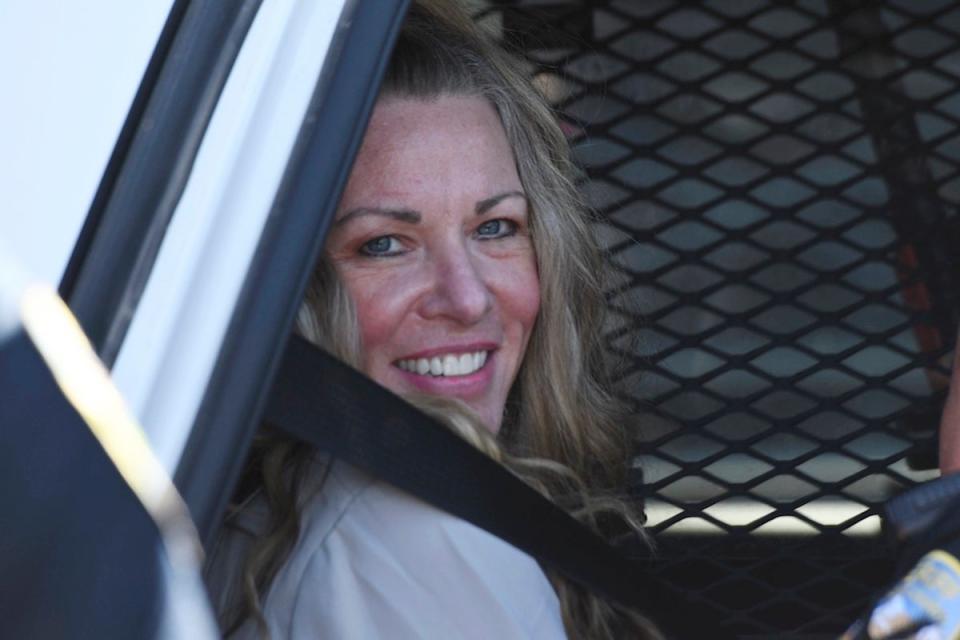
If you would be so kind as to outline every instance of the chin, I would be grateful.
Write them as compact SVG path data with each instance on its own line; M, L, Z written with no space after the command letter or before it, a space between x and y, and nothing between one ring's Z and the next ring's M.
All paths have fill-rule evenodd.
M482 422L483 426L492 434L496 437L499 433L501 424L501 421L486 417L482 417Z
M467 403L485 429L495 436L499 433L502 422L502 409L497 411L487 405L481 406L477 406Z

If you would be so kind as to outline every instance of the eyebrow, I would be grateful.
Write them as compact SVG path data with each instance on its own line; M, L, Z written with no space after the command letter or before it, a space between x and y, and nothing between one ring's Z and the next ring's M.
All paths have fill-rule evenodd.
M525 194L521 191L515 191L517 190L503 193L477 202L475 206L475 213L478 215L483 215L499 204L503 200L513 197L519 197L525 200L527 199Z
M422 218L419 212L409 209L391 209L372 207L360 207L349 211L333 222L334 226L339 226L354 218L370 215L383 216L411 224L419 224ZM477 202L475 206L475 214L484 215L504 200L513 197L518 197L526 200L526 195L521 191L509 191Z
M418 224L421 220L421 216L418 212L407 209L387 209L381 208L361 207L349 211L333 222L334 226L338 226L354 218L362 216L373 215L383 216L407 223L414 224Z

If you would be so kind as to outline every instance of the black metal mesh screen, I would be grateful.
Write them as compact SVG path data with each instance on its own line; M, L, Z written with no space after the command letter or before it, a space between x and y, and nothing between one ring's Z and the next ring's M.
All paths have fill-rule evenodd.
M637 411L639 459L645 474L648 516L660 548L658 571L700 596L744 636L827 635L841 631L883 583L891 564L890 551L880 540L876 507L890 495L933 473L936 423L960 306L960 239L957 209L960 197L960 7L942 1L830 2L612 0L589 2L501 2L478 9L478 20L493 22L528 58L540 86L561 110L584 171L584 188L601 218L596 229L613 255L614 282L608 298L617 319L609 334L610 346L632 364L624 381Z

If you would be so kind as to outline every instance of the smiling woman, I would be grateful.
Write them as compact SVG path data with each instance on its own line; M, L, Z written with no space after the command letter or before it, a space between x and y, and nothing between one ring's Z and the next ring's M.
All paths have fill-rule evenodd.
M415 392L458 398L467 404L495 434L500 428L506 399L519 370L539 308L539 279L529 230L527 205L509 144L493 106L481 97L451 96L428 100L385 98L375 110L327 244L327 254L355 306L363 345L360 368L380 384L403 396Z
M642 533L630 503L618 497L628 461L627 437L607 381L600 331L603 325L602 262L572 182L567 144L548 107L511 60L448 1L416 2L404 27L297 325L301 334L441 420L597 531L600 515L607 531ZM289 441L268 437L250 466L252 482L259 487L243 499L228 519L210 565L209 580L225 631L238 637L543 638L660 637L642 615L620 610L556 576L547 576L535 560L490 534L372 479L343 463Z

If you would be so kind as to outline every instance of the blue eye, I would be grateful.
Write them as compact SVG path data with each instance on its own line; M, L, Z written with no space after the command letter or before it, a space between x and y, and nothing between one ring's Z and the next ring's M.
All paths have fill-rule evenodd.
M371 256L379 257L395 255L400 252L396 239L392 236L387 235L378 237L371 240L362 245L361 249L361 253Z
M503 219L493 219L485 222L478 227L476 231L477 236L484 239L498 238L513 235L516 231L516 224L511 221Z

